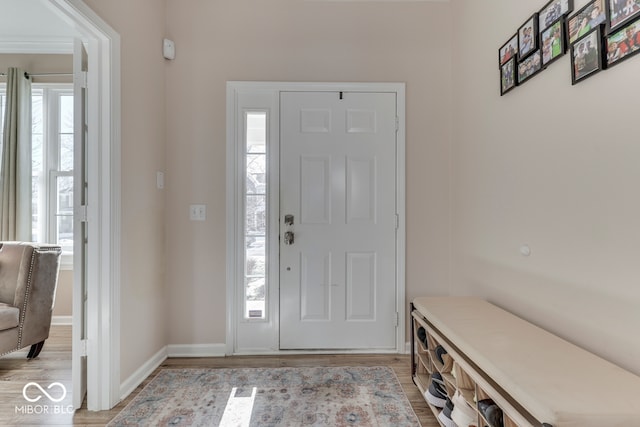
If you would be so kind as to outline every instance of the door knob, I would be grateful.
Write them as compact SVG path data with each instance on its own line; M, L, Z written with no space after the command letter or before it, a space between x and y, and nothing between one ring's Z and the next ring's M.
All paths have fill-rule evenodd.
M290 231L288 231L284 233L284 244L287 245L292 245L294 242L294 233Z

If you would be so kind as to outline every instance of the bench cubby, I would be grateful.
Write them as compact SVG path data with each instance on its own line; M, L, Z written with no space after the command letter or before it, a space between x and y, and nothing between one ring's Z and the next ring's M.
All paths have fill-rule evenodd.
M424 396L428 389L434 372L440 373L444 381L447 395L452 401L457 392L475 412L473 422L462 427L531 427L623 427L640 426L640 377L609 362L482 299L471 297L424 297L414 299L411 304L412 352L411 363L414 382ZM478 402L485 407L484 399L490 399L499 409L501 423L492 424L479 409ZM446 352L440 361L436 354L437 346L442 346ZM437 419L441 409L429 404ZM426 335L426 343L419 338Z

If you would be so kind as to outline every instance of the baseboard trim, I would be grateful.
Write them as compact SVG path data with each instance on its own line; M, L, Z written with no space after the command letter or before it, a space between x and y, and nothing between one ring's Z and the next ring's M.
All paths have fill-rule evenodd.
M224 357L226 354L226 344L175 344L173 345L167 345L167 351L168 357L183 357L187 358L194 357Z
M139 386L144 380L150 376L157 367L161 365L163 361L167 359L167 347L164 347L154 355L139 368L128 378L120 385L120 398L123 400Z
M72 316L62 315L56 315L52 317L51 325L70 326L72 325Z

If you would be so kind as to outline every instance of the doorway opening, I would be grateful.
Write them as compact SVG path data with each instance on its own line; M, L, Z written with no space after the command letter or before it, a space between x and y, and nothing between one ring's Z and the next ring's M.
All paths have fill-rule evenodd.
M52 49L61 49L68 53L73 53L74 38L79 37L87 50L88 71L86 75L87 99L86 105L87 121L87 147L84 162L88 175L88 202L79 211L74 208L73 217L86 214L87 241L86 300L73 296L74 302L86 314L86 336L77 339L74 335L73 359L86 358L87 409L92 410L104 410L112 408L120 399L119 345L120 227L120 90L119 35L80 0L46 0L37 2L16 1L13 10L26 10L29 14L9 17L18 25L4 25L0 35L0 51L7 53L51 53ZM50 38L42 36L50 19L37 20L38 15L49 17L55 15L55 22L63 21L74 30L74 35L56 33ZM74 407L78 407L82 402L81 379L74 371L73 378ZM74 319L79 316L74 306ZM30 33L29 28L38 29Z

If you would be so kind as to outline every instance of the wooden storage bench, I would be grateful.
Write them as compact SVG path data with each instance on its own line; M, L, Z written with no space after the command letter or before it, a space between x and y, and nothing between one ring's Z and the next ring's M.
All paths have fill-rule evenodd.
M428 390L432 372L440 372L446 385L448 397L458 389L469 404L476 409L478 400L489 398L502 409L504 426L601 427L640 427L640 377L562 339L482 299L471 297L424 297L414 299L411 304L412 324L412 373L414 382L423 394ZM443 365L435 355L434 350L439 344L447 351ZM427 333L427 345L418 338L418 330L421 326ZM477 410L477 427L490 425ZM430 405L436 415L441 411Z

